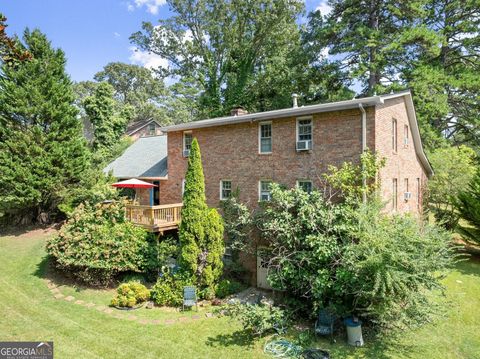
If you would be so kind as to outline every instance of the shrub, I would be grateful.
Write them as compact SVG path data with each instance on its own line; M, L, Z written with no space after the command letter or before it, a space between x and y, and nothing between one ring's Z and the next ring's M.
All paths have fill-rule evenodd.
M269 281L273 287L284 290L294 298L301 299L313 316L320 308L332 306L341 314L356 313L384 327L394 324L407 325L424 322L429 316L431 304L427 290L442 288L440 281L445 270L453 263L454 257L449 234L438 227L419 224L418 220L409 216L393 216L382 213L381 206L372 200L367 206L352 201L336 203L327 201L317 192L308 195L297 189L285 190L273 184L271 201L259 216L263 236L270 244L269 251L264 254L268 257Z
M146 301L150 298L150 292L144 285L140 283L135 281L130 282L121 284L117 289L117 295L112 299L111 304L112 306L123 307L133 307Z
M155 304L161 306L178 306L182 304L183 300L183 290L184 286L191 285L192 283L191 279L182 274L173 274L167 273L160 277L157 282L151 290L151 297Z
M113 202L108 204L82 205L78 206L57 236L47 241L47 251L55 260L55 264L61 269L69 272L74 276L89 284L96 285L109 285L117 274L128 272L147 272L157 267L157 258L156 243L145 230L124 220L124 204L120 202Z
M209 293L213 293L215 286L221 275L223 266L222 257L224 252L223 229L223 223L221 217L215 209L209 209L206 203L204 177L198 140L194 139L190 151L186 176L185 189L183 197L182 219L179 230L179 237L181 248L179 262L183 270L193 278L201 290L209 287Z
M245 286L241 283L237 281L228 279L222 279L217 286L215 294L216 294L216 297L220 298L224 298L228 296L239 292L245 288Z
M226 311L227 315L239 320L242 323L244 330L251 332L254 336L261 336L272 330L283 330L287 324L287 317L285 312L281 309L277 307L264 304L257 304L259 305L235 303L227 306Z
M464 239L472 243L480 244L480 172L477 172L476 176L472 180L467 189L463 191L458 195L458 199L456 203L456 207L461 218L465 220L465 225L459 226L459 231L462 235Z
M429 198L430 202L429 207L432 211L438 223L449 229L454 229L458 222L459 215L454 206L459 193L465 190L475 174L476 167L475 158L475 150L463 145L458 147L446 147L437 149L428 156L435 171L435 176L428 182Z

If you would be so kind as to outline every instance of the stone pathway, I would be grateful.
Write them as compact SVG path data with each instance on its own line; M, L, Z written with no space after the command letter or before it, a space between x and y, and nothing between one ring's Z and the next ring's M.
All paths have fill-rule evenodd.
M54 298L58 300L62 299L77 305L81 305L88 309L94 309L99 312L107 314L114 318L122 320L128 320L143 325L170 325L180 323L186 323L199 320L203 317L206 318L213 318L215 314L208 312L203 315L197 314L193 315L190 317L183 316L175 319L166 319L162 320L158 319L151 319L139 318L133 314L126 313L122 313L104 305L97 305L91 302L86 303L84 300L77 300L73 295L65 296L60 290L55 283L47 280L47 286Z

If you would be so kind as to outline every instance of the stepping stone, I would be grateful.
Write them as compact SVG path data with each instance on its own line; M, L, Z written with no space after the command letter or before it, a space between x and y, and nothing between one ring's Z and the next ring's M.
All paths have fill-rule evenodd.
M127 319L132 321L137 320L137 317L135 315L131 315L127 317Z
M140 319L138 322L143 325L149 324L149 320L145 319Z
M198 315L194 315L191 317L193 320L197 320L200 319L200 316Z
M54 295L55 300L56 299L60 299L64 297L64 295L60 293L58 293Z
M84 304L84 301L82 300L77 300L76 299L75 304L80 305Z
M109 308L108 308L103 311L107 314L112 314L113 313L113 309Z
M151 320L151 324L157 325L161 323L161 321L156 319L155 320Z
M213 316L213 314L209 312L204 314L206 315L205 316L208 318L212 318Z
M96 307L95 306L95 304L93 303L88 303L84 305L88 308Z
M178 319L180 322L184 322L188 321L188 318L186 317L181 317Z
M60 293L60 290L56 287L54 288L53 288L50 290L52 294L53 293Z
M175 320L173 319L166 319L165 322L165 324L169 324L168 325L176 323L175 322Z
M95 308L97 311L101 311L101 312L107 309L107 307L102 305L99 306Z
M56 284L52 283L53 282L49 282L48 281L47 286L49 289L53 289L57 287Z
M119 319L123 319L125 318L122 314L118 313L113 313L113 317Z
M65 300L70 302L76 299L74 298L76 297L70 296L68 296L64 298Z

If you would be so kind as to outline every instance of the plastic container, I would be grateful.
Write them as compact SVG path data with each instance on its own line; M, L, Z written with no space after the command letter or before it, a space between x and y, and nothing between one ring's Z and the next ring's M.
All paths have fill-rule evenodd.
M347 317L344 322L347 330L348 344L357 347L363 346L364 344L362 333L361 325L361 321L357 319L352 317Z

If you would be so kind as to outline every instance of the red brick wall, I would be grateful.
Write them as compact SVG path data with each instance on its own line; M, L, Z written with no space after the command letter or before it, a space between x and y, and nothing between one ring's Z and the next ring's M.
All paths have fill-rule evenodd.
M295 148L296 140L296 118L279 119L272 121L272 154L258 154L258 122L251 122L233 125L221 126L192 130L193 136L197 138L201 149L205 180L207 201L210 206L218 207L219 202L219 187L221 179L232 181L232 189L239 188L241 201L256 207L258 200L258 180L269 180L283 184L289 187L295 186L297 180L302 179L312 180L314 186L320 185L320 176L330 164L340 165L345 161L358 161L361 151L361 112L355 109L313 115L313 150L309 152L297 152ZM183 132L168 132L168 179L162 189L161 203L175 203L181 201L182 180L185 175L187 160L182 155ZM374 109L369 107L367 113L368 145L374 147Z
M386 165L380 172L379 176L381 181L380 188L382 198L387 202L385 210L389 211L393 210L393 203L392 199L393 191L393 178L397 178L397 208L399 212L421 212L421 207L422 189L425 188L427 178L425 170L416 156L410 125L408 121L406 106L403 97L394 99L386 100L384 104L376 107L376 134L375 151L382 157L386 158ZM394 118L397 122L397 152L393 151L392 146L392 121ZM406 202L404 199L404 192L406 192L404 181L408 177L409 186L409 190L412 194L412 198ZM409 141L408 145L404 146L404 125L408 126L408 135ZM420 204L417 200L417 178L420 178Z

